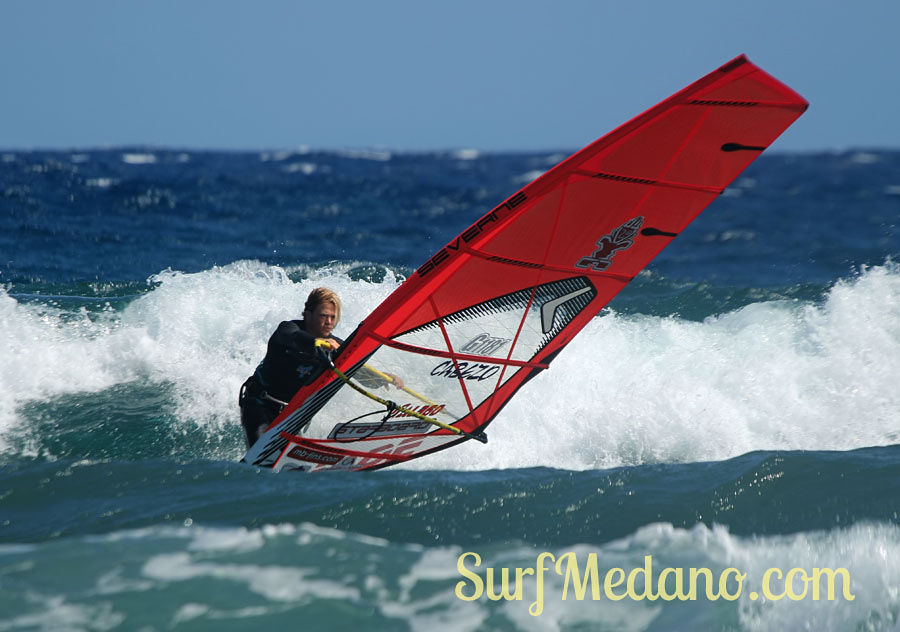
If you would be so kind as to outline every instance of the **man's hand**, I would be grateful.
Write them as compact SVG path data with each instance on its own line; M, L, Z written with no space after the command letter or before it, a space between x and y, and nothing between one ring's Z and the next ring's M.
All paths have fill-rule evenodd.
M325 345L329 346L333 350L340 348L340 343L336 340L329 338L316 338L316 346L320 347Z
M403 389L405 386L405 382L398 376L392 373L384 372L384 376L385 375L390 378L392 385L398 389Z

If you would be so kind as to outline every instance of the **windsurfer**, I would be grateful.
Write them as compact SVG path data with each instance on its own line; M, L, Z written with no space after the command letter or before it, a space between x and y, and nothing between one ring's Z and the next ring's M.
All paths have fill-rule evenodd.
M265 356L252 376L245 381L240 390L239 397L242 424L248 447L254 444L300 388L316 379L326 367L316 350L316 341L324 341L333 350L337 350L344 341L332 334L341 317L341 302L336 292L327 288L321 287L313 290L307 298L302 315L304 319L283 321L269 339ZM393 374L385 374L390 380L380 380L381 384L390 383L402 389L403 381Z

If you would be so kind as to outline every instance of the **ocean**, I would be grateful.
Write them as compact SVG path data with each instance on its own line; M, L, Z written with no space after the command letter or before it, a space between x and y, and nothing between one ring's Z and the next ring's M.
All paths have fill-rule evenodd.
M540 376L529 382L488 429L489 444L469 443L391 468L369 473L275 474L238 463L244 452L237 405L237 390L264 354L267 338L281 320L299 317L307 292L322 284L339 291L346 307L336 333L344 337L421 263L492 207L571 153L401 152L383 150L230 152L135 147L64 151L0 150L0 630L248 630L267 626L314 630L482 631L677 630L900 630L900 262L900 150L765 153L589 325Z

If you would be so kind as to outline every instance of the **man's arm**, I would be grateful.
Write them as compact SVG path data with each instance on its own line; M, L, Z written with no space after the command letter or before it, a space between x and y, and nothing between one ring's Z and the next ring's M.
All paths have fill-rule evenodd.
M309 355L315 353L315 338L299 326L296 321L283 321L271 336L269 342L270 349L275 350L280 350L284 353L292 355L297 354L304 354Z

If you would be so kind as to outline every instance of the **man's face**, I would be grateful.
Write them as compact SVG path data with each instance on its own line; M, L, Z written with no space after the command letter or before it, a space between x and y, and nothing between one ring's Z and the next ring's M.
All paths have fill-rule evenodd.
M324 338L330 335L336 323L336 310L334 304L329 302L325 302L316 306L312 312L304 311L304 318L306 331L317 338Z

